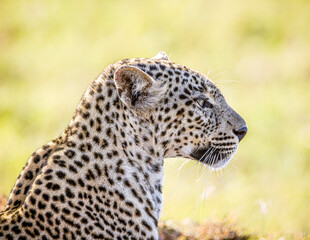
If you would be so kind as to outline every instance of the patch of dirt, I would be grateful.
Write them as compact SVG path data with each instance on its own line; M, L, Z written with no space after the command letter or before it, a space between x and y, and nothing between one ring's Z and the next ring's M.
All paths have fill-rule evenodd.
M227 222L208 222L203 224L199 224L189 220L186 220L180 223L175 223L170 220L159 223L159 233L162 240L246 240L250 239L250 236L243 234L238 230L234 224Z

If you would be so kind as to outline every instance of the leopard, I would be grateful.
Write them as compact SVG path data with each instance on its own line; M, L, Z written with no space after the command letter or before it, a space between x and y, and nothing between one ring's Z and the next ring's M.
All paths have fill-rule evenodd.
M33 153L22 170L11 192L6 206L0 214L0 239L15 240L38 239L46 240L51 239L118 239L155 240L160 239L158 233L158 223L163 204L162 189L164 175L163 171L164 159L171 158L187 158L203 164L212 169L220 169L229 163L247 132L247 125L244 119L229 106L220 90L206 75L182 65L171 62L166 52L159 52L154 58L131 58L118 61L108 66L90 84L79 101L72 119L63 132L57 137Z

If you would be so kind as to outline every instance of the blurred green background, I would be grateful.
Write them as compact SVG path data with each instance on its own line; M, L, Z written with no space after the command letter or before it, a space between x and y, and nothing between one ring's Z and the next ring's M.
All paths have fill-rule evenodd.
M185 161L181 159L167 159L164 192L165 199L162 219L180 220L190 218L201 222L215 219L237 221L242 229L262 236L271 235L276 238L310 232L310 43L310 2L306 0L284 0L158 1L98 1L68 0L38 1L1 0L0 7L0 193L7 195L26 161L33 151L62 132L72 116L76 105L85 89L104 67L117 60L132 57L152 57L162 49L170 56L171 60L208 74L223 92L231 106L247 120L249 131L247 137L241 142L238 152L226 170L209 176L207 170L199 166L192 169L193 163L189 162L178 172L178 168Z

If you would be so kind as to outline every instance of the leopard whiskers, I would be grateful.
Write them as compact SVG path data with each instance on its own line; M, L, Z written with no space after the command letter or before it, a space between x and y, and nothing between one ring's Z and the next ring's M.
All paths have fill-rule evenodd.
M190 173L196 166L205 156L209 151L211 149L208 149L203 155L191 168L182 178L178 183L175 188L169 195L167 199L169 199L171 196L178 188L189 175Z
M211 150L209 153L204 159L202 163L199 163L203 165L203 167L205 167L207 162L208 162L209 158L209 156L210 158L216 149L212 147L210 148ZM206 174L205 173L203 170L203 175L199 178L198 178L197 182L200 181L201 177L202 177Z
M206 164L210 158L211 156L212 158L213 154L216 150L214 147L210 147L211 150L207 156L206 156L201 164L203 164L203 168L206 168L207 171L203 171L203 175L198 179L195 181L197 182L201 181L200 187L198 192L197 194L195 208L200 209L201 211L202 201L202 200L200 201L199 195L201 191L202 188L203 190L203 186L207 185L208 180L209 180L208 176L209 176L211 172L210 168L207 167ZM207 181L205 185L203 183L205 178L207 174Z
M238 167L236 163L237 162L231 161L231 163L230 161L231 165L237 169L238 169ZM234 159L235 159L235 158L234 157Z
M199 165L197 169L197 175L196 173L197 178L200 170L201 165L202 166L204 166L208 159L208 157L212 151L206 156L205 157L205 153L202 157L201 159L200 157L199 164ZM206 152L210 150L210 147ZM201 163L202 158L204 158L202 162Z
M184 166L192 160L187 160L183 163L182 164L178 169L177 172L177 176L179 176L180 172L183 167Z
M227 186L229 184L226 184L227 181L228 183L227 178L225 183L225 180L224 175L222 169L221 169L220 173L221 171L221 177L223 185L223 186ZM226 187L224 188L225 190L225 194L228 201L231 207L233 206L230 198Z
M223 170L226 171L230 179L232 178L232 175L230 171L228 166L225 166Z
M200 199L197 195L197 199L198 207L200 202L200 218L202 214L202 210L204 207L204 203L205 201L208 188L208 183L210 178L209 178L211 173L213 172L212 168L209 167L208 170L210 171L206 171L203 176L203 178L201 182L200 189L198 193L199 194L200 192L201 196ZM210 165L211 167L219 156L219 152L215 151L218 149L214 148L213 147L213 151L210 157L211 157L211 163ZM202 193L201 191L202 188Z

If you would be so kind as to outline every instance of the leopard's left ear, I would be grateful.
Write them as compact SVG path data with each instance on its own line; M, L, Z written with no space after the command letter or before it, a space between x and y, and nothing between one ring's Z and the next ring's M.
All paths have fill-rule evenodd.
M116 70L114 75L114 79L120 99L129 107L141 110L145 110L153 107L160 101L163 90L159 82L154 81L153 78L141 70L135 67L131 66L121 66Z
M164 51L160 51L157 55L152 58L153 59L157 59L170 61L169 57L168 56Z

